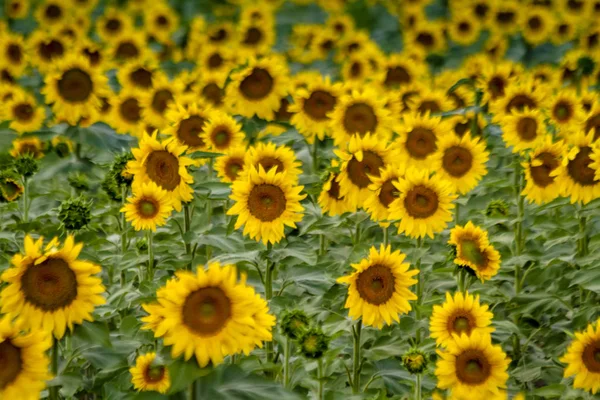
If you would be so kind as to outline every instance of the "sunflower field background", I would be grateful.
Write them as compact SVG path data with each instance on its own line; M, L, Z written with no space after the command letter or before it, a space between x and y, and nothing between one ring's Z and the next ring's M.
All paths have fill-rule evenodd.
M600 393L600 207L600 0L129 0L3 0L0 18L0 399L532 399L593 399Z

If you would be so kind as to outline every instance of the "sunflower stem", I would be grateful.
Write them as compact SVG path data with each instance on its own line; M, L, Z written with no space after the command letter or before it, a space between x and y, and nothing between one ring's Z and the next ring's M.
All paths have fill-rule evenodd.
M286 337L285 339L284 356L284 369L283 382L283 386L287 389L289 385L290 375L290 359L291 347L291 343L290 339Z
M582 214L583 210L583 205L579 210L579 233L578 248L580 256L586 256L588 253L587 224L587 218Z
M421 390L421 374L417 374L416 376L415 389L415 400L420 400L422 399Z
M190 204L186 203L185 203L183 207L184 211L184 235L188 232L190 231L191 222L190 211ZM184 242L186 254L189 255L191 252L191 243L189 243L185 242L185 238L184 237ZM189 265L188 264L188 269L190 269L191 263L191 261Z
M318 158L319 140L316 136L314 140L312 147L312 164L313 170L315 174L318 174L318 170L319 162Z
M24 189L23 196L23 223L27 223L29 219L29 204L28 200L29 196L29 181L25 176L23 179L23 185Z
M153 280L154 268L153 242L153 234L151 230L147 230L147 235L148 255L148 259L149 257L148 264L147 279L150 283Z
M268 303L271 299L273 294L272 282L273 278L272 274L275 264L271 262L269 258L267 258L264 283L265 289L265 297ZM266 344L266 351L267 363L273 362L274 356L274 346L272 341L268 341ZM272 246L269 242L267 251L270 255Z
M421 340L421 330L420 326L421 318L421 307L423 295L424 287L424 281L423 283L424 276L421 269L421 259L420 250L423 244L423 238L419 237L417 240L417 247L418 257L416 261L415 266L419 271L417 278L417 302L415 306L415 315L416 321L418 325L416 332L416 344L420 344Z
M465 272L463 268L464 267L459 267L458 273L457 276L457 281L458 291L462 293L465 291Z
M56 377L58 373L59 355L59 341L55 338L53 338L52 356L51 361L51 372L53 377ZM53 386L49 388L49 396L50 400L59 400L59 392L60 386Z
M319 251L318 255L324 255L326 250L326 238L324 234L320 234L319 237Z
M120 217L122 230L121 235L121 254L123 257L127 250L127 228L125 214L124 212L120 212ZM126 202L127 192L127 186L123 185L121 188L121 210L125 206ZM126 271L122 267L120 274L120 280L121 286L124 286L126 281Z
M356 227L355 236L355 245L357 245L360 241L361 234L360 227L360 223L357 223Z
M361 340L362 320L359 320L353 328L353 371L352 388L353 394L358 394L360 389L360 376L361 354Z
M386 248L389 244L389 225L385 225L387 226L382 227L383 233L383 243Z
M455 205L455 209L454 218L455 226L458 226L460 222L460 204L456 203Z
M188 393L189 397L189 400L196 400L197 396L197 392L196 381L195 381L190 384Z
M515 225L515 254L517 257L522 254L524 241L523 223L524 213L524 198L521 193L522 191L522 178L521 167L518 157L515 163L514 180L514 187L516 196L517 210L517 219ZM515 264L515 293L519 295L521 288L521 272L522 268L519 262Z
M317 400L322 400L323 398L324 390L323 363L323 359L322 357L318 359L317 364L317 368L318 390Z

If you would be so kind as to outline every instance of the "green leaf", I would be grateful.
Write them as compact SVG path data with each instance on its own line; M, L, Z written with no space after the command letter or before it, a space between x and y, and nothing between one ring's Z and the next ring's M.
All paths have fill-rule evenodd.
M108 348L112 347L112 345L109 334L109 329L106 323L98 322L93 322L85 321L84 323L76 328L74 335L75 337L80 339L89 344L94 344L101 345Z

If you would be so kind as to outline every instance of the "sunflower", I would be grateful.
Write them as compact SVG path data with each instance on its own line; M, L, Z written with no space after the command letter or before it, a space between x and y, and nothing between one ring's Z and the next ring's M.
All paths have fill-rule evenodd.
M514 77L510 80L504 91L505 95L491 102L490 103L490 110L494 115L494 122L500 122L503 117L516 111L523 111L527 108L532 111L546 108L548 95L546 86L538 84L531 76L518 79Z
M174 104L174 100L180 96L184 89L183 84L180 80L176 79L170 81L166 75L162 72L153 75L153 85L151 89L146 92L140 94L139 98L139 102L142 109L142 119L147 123L161 130L167 125L168 121L165 115L167 110L170 105Z
M41 392L45 387L45 381L52 379L48 372L50 361L46 355L46 351L53 345L47 332L40 330L34 330L28 333L22 333L19 320L15 323L8 317L1 317L0 322L0 359L2 363L0 367L0 396L4 399L12 398L23 400L36 400L40 398Z
M371 192L364 202L363 206L365 210L370 214L371 220L386 223L390 218L390 214L389 207L393 200L397 198L399 194L393 182L396 182L403 177L404 173L403 169L397 165L388 165L381 170L381 174L377 177L371 177L372 182L368 187Z
M521 8L519 3L514 0L501 0L493 2L493 8L490 22L492 31L506 35L514 34L519 28Z
M410 58L403 54L390 54L385 60L382 66L382 72L378 75L377 79L383 87L389 90L398 88L409 84L416 80L425 68L423 64L410 59Z
M563 16L563 18L557 20L554 26L553 33L549 36L552 43L556 45L561 45L565 43L569 42L575 39L577 35L577 29L578 20L567 16Z
M176 30L179 24L179 17L171 7L166 3L157 2L152 4L151 6L144 10L144 27L147 31L148 35L155 39L159 42L164 43L169 41L172 35Z
M542 143L545 139L547 131L543 116L540 110L534 110L526 109L523 111L515 111L503 118L501 124L503 133L502 137L507 147L511 146L514 153L516 153L533 148Z
M460 194L465 194L473 189L487 172L486 164L489 158L489 154L486 150L485 146L485 142L468 134L461 137L454 135L446 135L441 137L438 142L438 150L432 158L433 169L451 184L453 191Z
M310 52L310 56L307 58L312 58L316 60L326 60L330 55L332 51L336 49L337 44L339 37L337 33L330 28L326 27L320 27L316 32L312 39L309 43Z
M463 14L461 15L457 15L452 18L448 31L450 39L454 42L462 46L469 46L476 42L480 36L482 29L482 25L469 13Z
M152 89L154 82L154 78L158 69L158 62L153 58L140 59L142 60L136 59L125 63L117 70L117 78L122 87L138 89L143 92L146 92Z
M456 226L451 231L448 243L455 248L456 254L454 263L460 266L470 268L482 282L489 279L498 273L500 266L500 254L489 242L487 232L469 221L465 226Z
M417 81L412 83L404 86L397 90L388 93L389 97L395 97L399 103L402 111L403 112L411 110L412 102L414 98L418 98L420 93L428 88L426 86L423 82ZM400 118L396 117L395 119L399 120Z
M450 111L454 108L452 100L449 97L446 91L441 89L432 89L424 88L417 94L411 97L408 103L411 110L423 114L430 113L435 114Z
M480 305L478 294L474 296L468 293L456 292L454 297L448 292L446 292L446 301L441 305L434 305L432 315L430 319L430 336L436 339L436 345L446 347L447 343L454 340L453 334L459 335L463 333L469 335L475 332L483 334L489 334L494 331L494 328L490 327L493 316L492 312L488 311L488 305Z
M120 64L130 61L137 60L142 60L148 57L148 51L149 52L146 38L143 32L132 29L127 29L115 38L111 39L107 52L109 58Z
M277 243L285 236L284 229L286 225L295 228L297 222L301 221L304 208L299 202L307 196L300 194L304 186L296 186L286 173L277 172L277 168L271 168L267 173L261 164L258 169L249 163L243 177L234 182L232 186L232 193L230 198L236 202L228 211L227 215L238 215L235 226L237 230L244 224L244 234L255 240L265 243Z
M279 108L281 98L287 96L288 84L288 72L283 60L278 57L270 56L258 60L253 58L248 61L248 65L241 70L231 74L231 82L227 85L225 99L227 106L237 114L247 117L257 116L264 119L273 120L275 111Z
M522 163L525 173L525 178L526 184L522 194L530 201L539 204L550 202L560 195L559 184L553 172L560 167L562 156L566 151L566 145L561 141L552 144L552 138L549 134L543 143L535 147L529 156L528 160Z
M110 60L107 60L105 56L104 51L100 44L88 38L79 38L76 42L76 53L81 55L88 59L91 67L98 69L102 71L105 71L111 68L111 64Z
M443 136L447 136L451 129L447 121L438 116L430 116L429 113L422 114L416 113L404 113L402 121L396 130L399 136L394 143L407 167L413 166L417 168L429 168L434 155L438 149L438 142Z
M563 357L559 360L567 365L564 371L564 378L575 376L573 387L585 390L595 395L600 389L600 319L595 322L588 324L587 328L583 331L575 333L575 339L572 341Z
M188 147L187 152L190 153L196 151L204 151L208 150L208 146L203 137L204 129L213 111L209 108L205 108L196 102L191 102L185 106L177 103L167 110L166 116L168 127L164 129L164 134L171 135L175 141L181 145Z
M355 31L348 32L348 34L339 39L337 51L334 59L337 63L341 63L355 53L358 54L364 50L368 45L368 44L372 43L368 33L364 31L359 31L355 30Z
M293 183L298 183L298 178L302 171L300 167L301 163L297 161L295 152L291 148L284 145L278 146L272 142L264 143L261 142L248 149L247 163L247 167L253 167L257 169L261 166L267 173L272 170L278 173L282 173L286 179ZM246 167L246 172L250 171Z
M201 139L208 147L209 151L220 152L225 152L232 148L243 146L245 139L245 135L240 124L232 117L227 113L215 110L210 113L208 121L204 125Z
M221 156L216 159L215 165L215 169L222 182L232 183L238 179L245 168L247 164L247 148L244 146L238 146L236 147L231 147Z
M268 20L261 22L241 22L238 27L238 45L236 49L242 58L268 54L275 41L275 28L272 20Z
M143 230L149 230L156 231L156 227L165 225L173 209L173 201L170 193L160 187L155 183L151 181L141 183L136 180L136 184L132 186L133 196L127 199L129 203L123 206L120 211L124 213L126 220L131 222L136 231Z
M43 158L44 156L45 147L43 143L38 137L34 136L29 136L31 137L26 137L14 139L12 143L12 148L10 151L11 155L16 158L20 156L26 154L31 154L34 158L39 159Z
M562 86L562 85L558 71L552 64L539 64L530 70L530 72L533 79L539 84L544 85L548 87L558 87ZM549 104L549 108L551 107Z
M8 18L15 19L23 19L28 15L30 6L29 0L7 0L4 4L4 10L5 14Z
M117 133L126 134L128 133L137 136L141 136L141 129L143 125L142 113L143 111L142 106L139 101L139 91L137 91L132 89L124 88L119 93L119 94L110 99L110 112L109 121L111 126L115 129Z
M62 23L71 16L70 5L67 0L46 0L45 2L37 7L34 13L35 18L40 26L49 27Z
M481 118L477 118L477 124L474 126L473 118L475 117L475 112L467 112L462 115L454 115L446 119L447 123L451 128L452 133L453 131L454 136L461 138L469 133L473 137L480 136L483 130L483 123L487 123ZM473 128L475 128L475 132L472 132Z
M352 207L348 202L345 197L340 195L340 187L337 180L338 174L334 172L331 172L322 187L322 189L318 199L319 206L320 206L324 215L326 213L330 216L342 215L347 212L352 212L356 211L356 207ZM334 168L338 165L335 161L333 164Z
M354 19L350 15L343 13L336 13L334 14L330 14L326 22L326 26L332 29L340 38L347 34L351 32L355 29Z
M207 44L202 50L198 58L198 64L202 70L203 77L206 79L210 78L222 85L224 84L234 64L237 55L229 48L211 44Z
M4 103L4 119L9 121L9 128L14 130L19 133L33 132L39 130L43 125L45 118L45 112L44 108L38 105L33 95L21 90L15 92L11 99Z
M385 95L381 92L370 87L366 87L361 90L352 88L351 93L340 97L331 113L329 113L332 136L337 146L345 146L350 140L354 136L364 137L368 134L385 142L390 138L393 126L393 120L385 106L387 100Z
M593 104L585 119L584 124L584 132L587 134L593 134L594 141L597 141L600 137L600 101L593 102Z
M12 266L3 272L1 278L7 285L0 294L2 313L6 313L10 318L17 317L23 320L27 329L38 330L42 329L53 334L56 339L60 339L64 336L67 326L72 332L74 324L81 324L84 320L91 321L94 307L105 303L105 299L100 295L105 292L101 279L95 275L101 273L101 267L88 261L78 260L83 244L75 244L73 236L67 236L62 248L58 249L59 241L55 237L42 251L43 237L35 241L28 234L25 238L25 254L16 254L11 261Z
M14 177L6 176L4 177L0 177L0 201L4 200L10 202L17 200L24 192L24 186Z
M435 233L441 232L452 218L451 211L454 207L453 201L456 197L449 183L438 175L429 176L429 171L410 168L404 177L394 184L399 193L398 197L389 205L390 219L401 219L397 226L399 231L411 237L421 238L427 235L432 238Z
M374 73L372 66L362 53L354 53L343 61L341 69L341 74L342 78L345 83L359 87L362 83L367 81Z
M104 12L104 14L97 19L95 25L96 31L102 41L110 43L120 36L125 34L133 29L134 25L134 22L129 14L125 13L116 7L107 7Z
M81 56L69 56L57 64L56 70L45 77L45 86L42 92L46 97L46 102L51 103L54 114L57 118L67 121L72 125L76 125L80 119L87 118L97 112L102 103L98 95L104 93L107 89L107 78L99 71L90 67L89 61Z
M594 142L592 132L586 135L581 131L577 135L573 136L571 142L573 145L571 149L563 153L562 166L552 171L551 176L555 176L560 189L560 194L564 197L570 197L571 203L579 202L586 204L592 200L600 197L600 180L595 177L597 173L594 168L598 165L592 161Z
M286 53L287 57L291 60L303 64L308 64L314 61L318 54L311 50L313 47L313 42L316 36L315 32L319 32L323 28L322 25L316 24L312 24L308 25L304 24L295 24L292 28L288 41L289 41L289 47Z
M538 45L547 41L554 30L555 19L550 10L540 7L526 7L521 18L522 18L523 34L524 39L529 43L533 45Z
M509 47L508 38L501 34L491 34L486 41L484 45L485 54L491 59L489 60L498 61L502 60L505 56L508 48Z
M65 37L39 30L35 30L27 39L27 53L30 59L30 65L35 66L40 72L44 73L54 68L57 62L66 56L72 46L71 41Z
M507 371L510 361L499 345L492 345L490 335L475 331L468 335L464 333L459 335L453 334L453 340L449 341L446 349L437 351L439 356L436 366L435 374L438 379L438 387L444 389L451 389L452 395L461 398L486 398L498 394L499 390L505 388L508 377Z
M341 162L340 172L336 179L339 184L339 194L346 199L351 208L362 207L364 202L368 197L370 192L369 185L373 183L373 178L381 176L381 170L392 164L396 163L395 151L391 149L385 142L381 141L374 135L367 134L363 137L356 135L351 138L348 144L347 151L341 150L334 150L335 154L340 158Z
M425 20L420 23L412 30L406 32L406 40L405 47L415 47L426 53L439 53L444 51L447 45L444 36L444 26L439 22L435 21L435 22Z
M139 355L136 359L136 365L129 370L132 377L132 383L135 389L139 391L155 391L163 394L167 392L171 385L170 373L166 365L164 365L158 361L156 353L152 352L147 354Z
M11 33L2 34L2 41L0 44L0 64L7 68L13 76L21 76L28 63L28 58L24 39L22 35Z
M482 90L483 94L482 100L482 104L490 104L504 97L511 78L515 72L515 65L511 62L499 62L486 64L476 82L477 87Z
M245 274L238 283L236 267L232 265L221 266L218 262L209 264L208 270L198 266L196 273L185 271L178 271L175 277L168 281L166 285L157 291L158 304L152 304L142 306L150 315L141 319L145 324L143 329L152 329L156 337L163 337L164 344L172 347L171 353L174 358L183 354L187 361L194 355L199 366L203 368L211 362L215 366L221 364L225 356L241 353L249 354L256 346L262 347L262 341L272 341L272 329L275 324L275 317L269 314L268 303L256 293L253 287L247 284Z
M233 24L230 22L221 22L210 25L207 29L206 33L209 42L217 45L224 46L230 44L235 40L236 36L236 31Z
M127 162L127 173L134 175L134 181L147 182L151 181L169 193L173 201L173 207L177 212L181 211L181 202L188 202L192 200L193 196L193 189L189 186L193 182L193 178L188 171L188 166L193 165L194 161L187 157L181 155L186 151L186 147L180 145L175 142L160 142L157 138L158 132L156 131L151 135L143 134L138 148L131 149L135 159Z
M226 102L225 93L223 88L224 84L220 82L213 77L202 76L198 83L198 93L202 102L206 104L211 106L212 108L227 111L226 106Z
M416 269L409 269L409 264L404 262L406 256L399 251L391 252L391 246L381 245L378 252L375 247L371 247L368 258L363 260L359 263L350 265L356 270L349 275L337 279L338 283L349 284L348 295L345 305L349 310L349 316L354 319L361 318L364 325L372 326L380 330L384 324L391 325L394 321L399 323L399 315L408 313L411 309L410 300L417 300L417 296L408 288L418 282L413 277L420 272Z

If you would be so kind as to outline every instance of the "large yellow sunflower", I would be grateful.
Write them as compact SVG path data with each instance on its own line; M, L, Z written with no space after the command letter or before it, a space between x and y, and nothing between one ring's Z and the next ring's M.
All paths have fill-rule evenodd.
M445 229L452 216L451 210L455 207L452 202L456 197L449 183L438 175L431 176L428 170L418 170L411 168L406 171L406 176L394 184L400 195L389 205L390 218L401 220L397 225L399 231L411 237L421 238L427 235L431 238L437 233Z
M401 166L393 164L385 166L381 171L380 175L371 177L372 182L368 187L371 192L364 202L363 207L370 215L371 220L386 223L390 218L390 214L389 205L400 195L393 182L396 182L404 176L404 170Z
M0 361L0 398L7 399L32 400L38 400L47 380L51 379L48 370L50 362L45 352L52 346L51 336L45 331L38 329L25 333L21 330L20 321L13 322L10 317L1 317L0 322Z
M339 183L337 180L338 174L332 172L324 183L318 199L318 202L324 214L326 213L331 216L341 215L347 212L352 212L356 211L356 207L351 205L344 196L340 195L340 188Z
M487 172L486 164L489 158L489 154L486 150L484 141L477 137L472 137L469 133L461 137L451 134L440 138L438 142L438 150L432 158L433 169L451 184L454 191L461 194L465 194L473 189Z
M222 153L227 151L232 148L243 146L245 139L245 135L240 124L235 119L225 112L214 110L209 115L208 122L205 123L201 137L204 143L208 146L209 150Z
M354 319L361 318L364 325L371 326L381 329L384 324L391 325L394 321L399 323L399 315L408 313L411 309L410 300L417 300L417 296L408 288L418 282L413 277L420 272L416 269L409 270L409 264L404 262L406 256L399 251L391 252L391 246L381 245L378 252L375 247L371 247L368 258L356 264L351 265L355 271L349 275L337 279L337 283L344 283L349 285L345 308L349 308L349 316Z
M488 310L488 305L480 305L479 299L479 295L474 296L468 293L456 292L453 297L449 292L446 292L446 301L441 305L434 305L432 314L430 320L430 336L435 339L438 346L447 346L448 342L453 341L453 334L459 335L463 333L469 335L475 332L485 334L489 334L494 331L494 327L490 327L493 313Z
M92 116L102 105L99 95L104 93L107 89L107 78L99 71L90 67L89 61L81 55L67 57L56 65L56 70L45 77L45 86L42 92L46 97L46 102L52 105L53 112L57 118L67 121L72 125L76 125L80 119Z
M559 361L567 364L564 373L564 377L575 376L573 387L585 390L595 395L600 389L600 319L595 322L590 323L584 331L575 333L575 338L569 346L566 353Z
M42 126L45 119L45 112L44 108L38 105L33 95L21 90L16 90L10 100L4 103L2 115L3 119L9 121L9 127L19 133L33 132L39 130Z
M174 100L178 98L183 92L183 83L177 79L169 80L166 74L162 73L155 73L152 79L152 88L146 92L139 94L139 101L142 108L142 119L147 123L161 130L167 125L168 121L166 117L166 113L169 106L174 104Z
M470 268L482 282L490 279L497 274L500 267L500 254L489 242L487 232L469 221L465 226L456 226L451 231L448 243L455 248L456 255L454 261L454 263L460 266Z
M307 196L301 193L303 186L295 186L293 181L284 173L278 173L276 168L271 168L267 173L261 164L257 168L252 165L247 165L243 176L236 180L233 184L230 198L236 202L228 211L226 215L238 215L235 230L244 225L244 234L255 240L265 243L277 243L285 236L284 229L286 225L295 228L297 222L302 220L304 207L299 202Z
M217 158L214 167L222 182L232 183L238 179L248 163L247 162L247 150L246 146L239 146L237 147L233 147L227 150L224 155Z
M100 295L105 292L101 279L95 275L101 273L101 267L88 261L77 260L84 244L74 242L73 236L67 236L62 248L58 249L59 241L55 237L42 251L43 237L35 241L28 234L25 238L25 254L15 254L11 261L12 266L3 272L1 280L8 284L0 293L1 311L11 318L17 317L22 319L27 328L52 332L55 338L60 339L64 336L67 326L72 332L74 324L81 324L84 320L91 321L94 307L105 303L105 299Z
M482 399L497 395L501 389L505 389L508 378L507 370L510 360L498 345L493 345L489 334L485 334L478 332L474 332L470 335L463 333L459 336L454 333L453 340L448 342L446 350L437 350L439 356L436 366L435 374L438 379L438 387L444 389L450 389L453 396L460 398L473 398Z
M132 376L132 383L135 389L139 391L155 391L163 394L167 392L171 385L171 380L169 371L166 365L164 365L158 361L156 353L152 352L147 354L139 355L136 359L136 365L129 370Z
M561 167L555 169L551 172L551 176L555 176L560 188L560 194L565 197L570 197L571 203L580 202L585 204L600 196L600 179L597 179L595 167L597 166L592 159L594 143L593 133L585 134L580 131L577 135L573 136L571 142L575 145L569 150L564 152Z
M557 198L560 194L560 187L555 175L553 175L553 171L560 167L563 154L567 151L564 141L553 143L551 135L548 135L544 143L534 148L530 154L528 160L522 163L525 173L525 178L526 184L522 193L529 201L541 204L549 202Z
M175 142L162 142L157 139L158 132L155 131L151 136L144 133L138 147L131 150L135 158L127 163L127 173L134 175L134 181L146 182L151 181L166 191L172 196L173 204L173 208L177 211L181 211L182 203L191 201L193 197L193 189L189 186L193 182L193 178L188 171L188 166L193 165L195 161L183 155L187 147L179 145Z
M526 109L522 111L515 111L503 117L501 121L501 125L503 133L503 139L507 147L512 147L512 151L516 153L533 148L544 142L547 133L547 129L544 120L544 118L540 110L530 109Z
M347 147L347 151L339 150L335 150L335 154L339 157L341 161L340 172L336 179L339 184L340 196L345 197L348 203L351 208L361 207L366 199L369 195L369 186L372 182L372 177L379 177L382 169L397 162L394 151L382 141L374 135L367 134L362 137L358 135L353 136L350 140Z
M265 143L261 142L256 145L248 149L247 163L247 167L251 166L258 170L259 165L267 172L273 169L275 172L284 174L285 178L293 183L297 183L299 176L302 171L300 167L302 162L297 161L295 152L289 147L283 145L279 146L271 142ZM248 167L244 171L249 172Z
M173 201L170 193L160 187L155 183L151 181L142 183L136 180L136 184L132 186L133 196L127 199L129 203L123 206L120 211L124 213L127 221L131 221L135 230L149 230L156 231L156 227L165 225L173 209Z
M428 113L424 114L414 113L404 113L402 122L395 128L399 136L394 143L394 147L397 148L403 161L407 167L413 167L421 169L426 168L431 168L431 164L435 154L438 149L438 143L441 138L448 135L452 131L447 120L443 120L438 116L432 116Z
M225 103L234 113L248 117L256 116L269 120L274 120L274 112L280 107L280 100L288 94L289 77L285 61L275 56L271 56L259 59L250 58L246 66L240 70L231 74L231 81L226 88Z
M185 271L178 271L175 277L168 281L166 285L157 291L158 304L152 304L142 306L150 315L141 319L145 324L144 329L152 329L156 337L162 337L166 346L172 346L171 352L174 358L183 355L187 361L194 355L199 366L205 368L211 361L214 366L222 363L225 356L241 353L249 354L256 346L262 347L262 341L272 341L272 328L275 324L275 317L269 314L268 303L256 293L253 287L247 284L245 274L238 283L236 267L232 265L221 266L217 263L211 263L207 270L199 266L196 273Z

